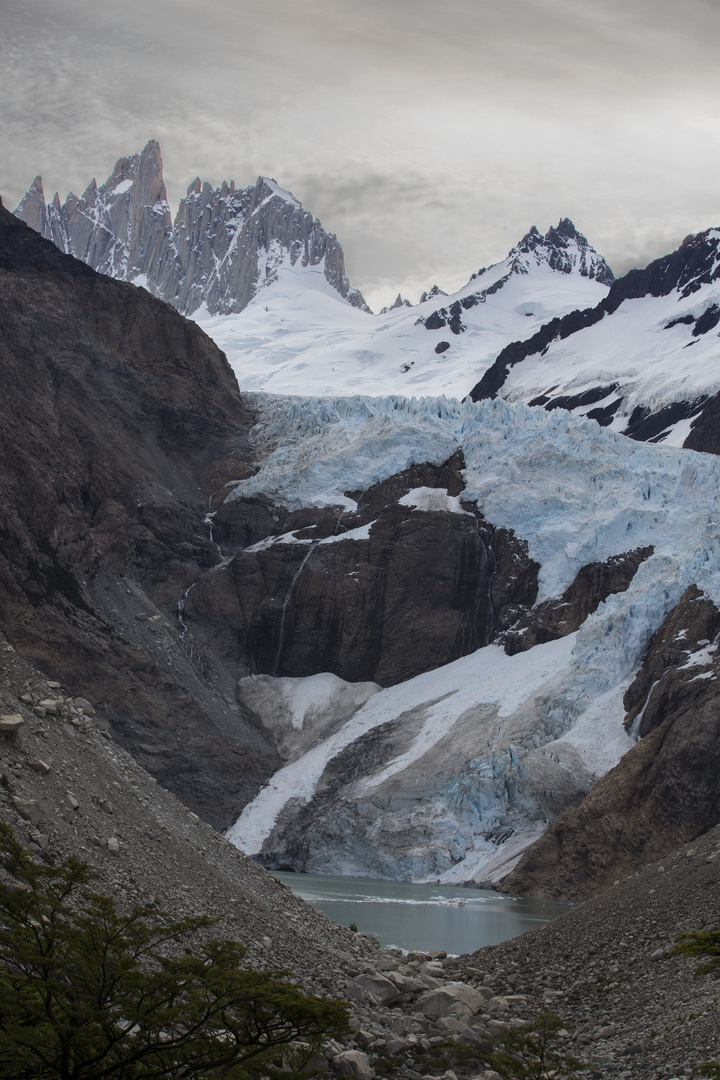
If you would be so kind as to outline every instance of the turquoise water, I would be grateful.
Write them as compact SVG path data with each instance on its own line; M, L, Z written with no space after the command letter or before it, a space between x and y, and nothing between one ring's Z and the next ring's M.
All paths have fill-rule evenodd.
M335 877L275 871L274 876L283 881L295 893L339 923L348 926L354 922L359 931L374 933L384 946L397 946L406 950L443 950L453 954L468 952L517 936L555 918L573 905L553 901L504 896L492 891L450 886L441 886L345 877Z

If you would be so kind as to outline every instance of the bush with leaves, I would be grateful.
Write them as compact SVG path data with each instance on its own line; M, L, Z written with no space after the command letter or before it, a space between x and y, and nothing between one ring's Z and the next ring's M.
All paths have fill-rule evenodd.
M683 955L697 957L710 957L707 962L696 969L694 975L713 974L715 978L720 978L720 931L696 931L681 933L676 939L675 944L669 955ZM694 1075L710 1077L714 1080L720 1080L720 1062L714 1060L706 1062L699 1066Z
M35 862L16 841L9 827L0 823L0 861L15 881L0 884L0 1077L16 1080L252 1080L257 1077L296 1076L329 1037L342 1037L349 1030L347 1004L306 995L281 972L256 971L242 966L245 948L230 940L197 942L197 936L214 922L204 916L178 920L140 906L123 915L110 898L91 891L92 869L73 858L57 868Z
M571 1080L591 1067L569 1055L561 1054L554 1046L555 1038L563 1026L562 1020L552 1013L539 1013L530 1027L508 1029L499 1040L501 1048L490 1055L489 1064L504 1078L515 1080Z
M710 957L709 961L697 969L695 973L697 975L712 973L716 978L720 978L720 931L696 931L679 934L676 939L675 944L669 955L705 956Z

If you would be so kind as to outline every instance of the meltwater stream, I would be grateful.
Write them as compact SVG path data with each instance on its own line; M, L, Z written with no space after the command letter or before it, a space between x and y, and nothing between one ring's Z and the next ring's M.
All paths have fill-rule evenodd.
M382 945L420 951L443 950L452 954L461 954L517 936L555 918L571 908L570 904L540 899L508 897L489 890L343 877L336 877L274 871L274 876L286 883L291 890L337 922L346 926L354 923L359 931L376 934Z

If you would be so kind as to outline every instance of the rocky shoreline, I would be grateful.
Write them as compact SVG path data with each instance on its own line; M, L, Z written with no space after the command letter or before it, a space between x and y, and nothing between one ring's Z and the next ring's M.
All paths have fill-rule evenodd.
M318 1065L365 1080L376 1074L417 1080L429 1076L493 1078L474 1056L510 1027L521 1028L541 1011L557 1013L565 1025L555 1040L559 1049L589 1063L595 1076L631 1080L654 1080L689 1075L698 1064L718 1054L718 994L711 978L694 978L695 960L667 955L677 932L715 925L720 879L720 827L541 928L507 942L458 957L381 949L376 939L335 924L241 854L177 800L115 744L90 702L67 696L62 686L42 676L4 642L0 643L0 712L6 729L0 738L0 814L35 855L58 860L73 855L94 865L98 889L113 896L121 908L140 902L179 914L207 914L219 919L213 935L234 937L248 946L248 963L261 967L286 969L308 990L351 1003L353 1035L343 1043L330 1043Z

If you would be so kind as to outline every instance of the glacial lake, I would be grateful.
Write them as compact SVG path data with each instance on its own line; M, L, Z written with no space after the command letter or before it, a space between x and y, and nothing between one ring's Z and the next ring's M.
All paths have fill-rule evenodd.
M443 950L453 955L468 952L512 938L551 920L570 909L573 905L554 901L505 896L492 891L468 888L273 871L274 876L285 883L292 891L342 925L356 924L359 931L376 934L382 945L422 951Z

